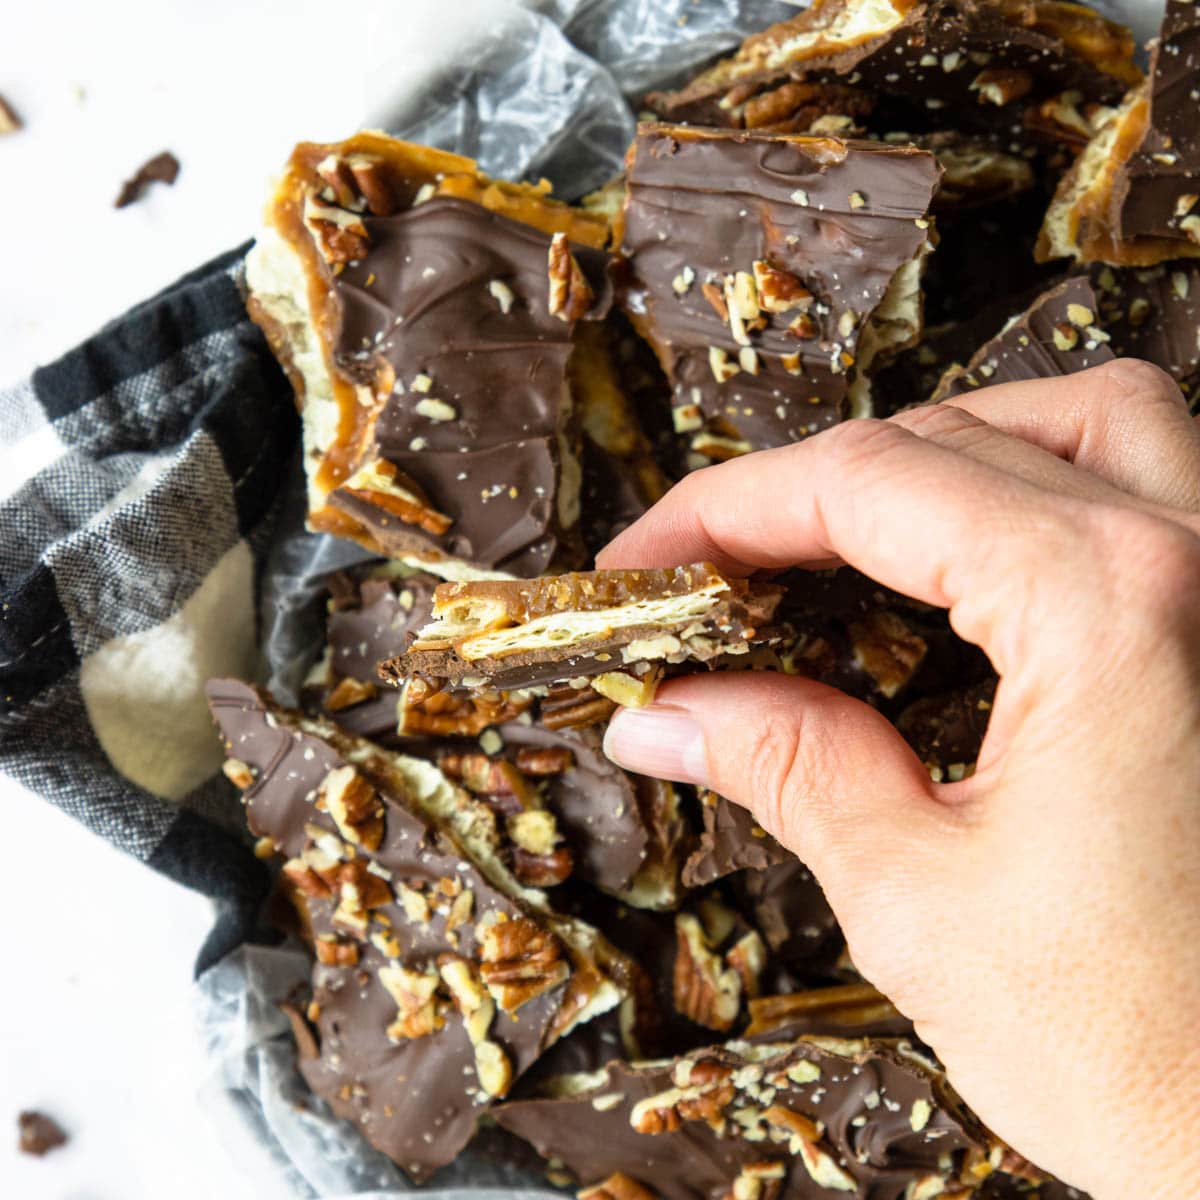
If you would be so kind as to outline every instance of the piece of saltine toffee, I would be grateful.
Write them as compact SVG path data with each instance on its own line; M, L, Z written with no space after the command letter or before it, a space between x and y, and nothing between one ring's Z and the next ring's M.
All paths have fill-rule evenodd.
M419 632L406 653L379 665L382 677L401 684L416 679L468 688L498 688L508 692L566 682L595 691L621 705L639 706L649 702L665 668L687 662L714 664L719 660L734 663L754 645L769 644L778 634L770 624L783 592L777 585L726 577L709 563L670 568L583 572L524 581L480 581L442 584L434 594L433 621Z
M921 275L933 241L929 210L941 173L935 156L924 150L826 137L705 130L675 125L644 124L627 156L627 197L614 233L617 297L635 327L652 345L671 383L674 427L697 465L800 440L851 415L870 415L870 369L918 339L922 325Z
M1200 108L1200 5L1194 0L1168 0L1158 38L1152 46L1149 76L1142 85L1131 90L1119 107L1105 113L1090 141L1061 182L1045 219L1037 250L1040 259L1071 257L1081 261L1145 267L1173 259L1200 257L1200 125L1195 118Z
M578 391L588 379L568 375L577 324L601 318L609 304L606 264L607 219L550 199L547 187L491 181L468 158L363 132L340 144L296 146L268 208L265 226L246 262L247 306L290 378L302 412L310 528L352 538L374 552L458 578L465 568L528 576L582 562L578 529L580 480Z
M212 681L208 700L228 750L225 773L243 791L247 822L263 853L284 858L282 873L316 953L310 1006L294 1015L302 1074L316 1093L417 1180L452 1160L472 1136L479 1117L549 1046L584 1022L628 1002L632 964L587 923L554 912L544 892L522 886L500 860L494 810L459 787L429 761L387 752L339 730L333 723L280 708L264 692L236 680Z
M648 96L647 107L667 120L746 129L779 128L836 132L845 118L880 129L978 129L1020 144L1032 133L1077 140L1092 107L1114 104L1142 75L1133 62L1134 42L1128 29L1079 4L1041 0L818 0L810 8L747 39L736 53L702 72L681 90Z
M618 1171L663 1200L690 1200L719 1196L792 1197L822 1200L839 1193L871 1200L912 1200L916 1197L972 1198L988 1176L998 1173L1033 1179L1046 1178L992 1136L954 1093L940 1068L902 1039L834 1038L808 1035L789 1043L730 1042L671 1062L609 1064L603 1072L559 1080L553 1096L501 1104L493 1114L502 1127L527 1139L547 1158L559 1160L582 1184L599 1185Z

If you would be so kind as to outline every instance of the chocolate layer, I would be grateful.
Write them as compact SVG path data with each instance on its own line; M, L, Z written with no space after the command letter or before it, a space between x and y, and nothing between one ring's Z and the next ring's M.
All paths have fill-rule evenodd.
M1102 326L1097 298L1086 277L1073 277L1039 296L1023 313L1011 320L997 336L979 348L965 366L953 366L944 374L931 399L936 402L996 384L1065 376L1112 360L1114 356L1109 346L1110 336Z
M249 828L287 860L282 871L305 907L317 954L309 1016L318 1050L300 1061L307 1081L341 1115L356 1122L368 1139L418 1179L451 1160L470 1138L479 1114L554 1041L576 1025L617 1005L626 993L612 976L620 971L619 957L588 925L552 914L542 893L521 887L497 859L494 815L425 762L386 753L323 722L278 708L262 692L234 680L217 680L208 686L210 704L229 751L226 773L244 789Z
M696 1200L729 1194L741 1179L757 1177L762 1195L820 1198L841 1190L870 1200L901 1200L922 1184L932 1196L938 1180L947 1192L960 1185L969 1196L986 1170L972 1170L1004 1151L951 1090L941 1072L902 1041L811 1038L763 1046L741 1041L692 1054L672 1064L610 1064L602 1075L564 1081L558 1098L510 1102L494 1110L501 1126L529 1140L544 1156L561 1159L581 1183L598 1183L618 1169L667 1200Z
M628 193L617 245L619 299L636 327L651 342L672 384L675 424L693 451L712 460L796 441L840 421L850 411L852 394L866 404L865 375L874 360L916 338L920 328L920 273L929 235L927 215L939 174L936 159L923 151L818 137L729 133L664 125L642 125L627 159Z

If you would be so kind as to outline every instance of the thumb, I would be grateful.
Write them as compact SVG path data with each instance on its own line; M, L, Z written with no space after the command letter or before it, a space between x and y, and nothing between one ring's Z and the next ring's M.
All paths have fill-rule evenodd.
M955 808L938 799L927 772L897 731L879 712L842 692L807 679L769 673L747 672L692 676L666 683L650 707L618 710L605 735L605 751L611 759L630 771L705 786L752 811L759 824L815 871L836 910L839 894L861 893L866 885L865 872L877 880L887 862L917 869L955 821Z

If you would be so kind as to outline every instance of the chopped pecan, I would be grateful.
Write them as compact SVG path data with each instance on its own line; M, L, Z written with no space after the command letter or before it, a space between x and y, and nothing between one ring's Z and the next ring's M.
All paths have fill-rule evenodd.
M579 1190L576 1194L577 1200L657 1200L657 1194L622 1172L615 1172L602 1182Z
M763 1161L743 1166L724 1200L775 1200L782 1192L786 1171L785 1164L777 1161Z
M534 854L518 846L513 849L512 869L515 876L525 886L540 888L554 887L564 882L572 873L574 864L572 854L565 846L545 854Z
M1027 95L1031 91L1033 84L1032 77L1026 72L1020 70L1000 68L989 68L978 73L970 85L970 89L979 93L979 101L1004 106Z
M527 746L520 749L517 754L516 763L518 769L528 775L539 776L555 776L563 774L574 766L574 756L572 751L564 747L541 747Z
M652 668L640 676L622 671L607 672L594 676L590 682L594 691L623 707L644 707L653 701L663 674L661 668Z
M475 1059L477 1075L481 1086L488 1095L494 1098L501 1098L507 1094L513 1079L513 1071L511 1063L504 1051L497 1043L485 1040L475 1046Z
M757 931L752 930L739 939L727 952L725 956L727 964L737 973L742 983L743 994L750 1000L759 996L761 975L766 966L767 958L766 948L762 938Z
M439 958L439 973L463 1018L465 1028L472 1045L478 1046L485 1040L495 1015L495 1002L480 980L474 965L462 958L451 955L444 955Z
M702 1121L717 1129L723 1128L724 1110L736 1098L736 1089L731 1081L726 1080L700 1090L697 1095L683 1095L677 1103L676 1110L682 1121Z
M244 791L253 786L256 777L252 768L243 761L233 758L227 758L222 765L222 772L235 786Z
M433 535L443 535L453 523L452 518L434 509L419 487L392 463L384 459L375 459L355 471L341 486L340 490L357 499L381 509L405 523L415 525Z
M854 1178L839 1165L833 1157L814 1143L800 1140L797 1150L810 1176L818 1186L831 1190L857 1192L858 1186Z
M694 915L684 913L676 917L677 949L673 977L673 997L676 1010L697 1023L720 1032L726 1032L732 1028L740 1009L743 982L735 969L725 967L719 955L710 948L702 925Z
M549 250L548 261L549 284L548 307L550 314L566 322L578 320L586 314L594 301L594 292L579 264L571 252L566 234L560 232L553 236Z
M480 974L490 993L505 1012L514 1013L525 1003L564 982L570 976L570 967L563 958L561 942L554 934L524 916L505 920L482 921L476 930L480 946Z
M352 155L348 160L349 169L359 192L371 213L378 216L388 216L396 211L396 200L384 164L381 160L365 155Z
M303 220L324 260L330 265L334 265L358 260L364 257L369 249L369 239L360 214L322 202L317 196L309 194L305 199Z
M329 772L318 789L318 799L322 801L344 839L369 851L377 850L382 842L384 827L384 809L382 801L374 787L352 766L345 765Z
M541 723L548 729L555 730L570 728L580 728L609 720L617 705L609 699L594 692L590 689L578 690L565 685L551 689L547 697L542 700L540 714Z
M356 943L343 941L334 934L322 934L314 940L314 947L317 959L321 964L342 967L356 966L359 960L359 948Z
M783 1131L790 1137L796 1137L806 1142L815 1143L819 1142L824 1129L809 1117L781 1105L772 1105L764 1110L762 1115L768 1124Z
M372 682L359 680L349 677L342 678L324 700L324 707L330 712L340 711L374 699L377 694L377 688Z
M701 292L723 324L729 320L729 314L722 288L716 282L709 280L701 285Z
M308 863L301 858L288 860L282 867L282 874L285 880L297 891L303 895L312 898L328 898L332 893L331 884L325 879Z
M756 260L752 265L759 303L763 310L774 313L781 313L797 309L806 312L813 302L813 295L793 273L774 267L766 260Z
M397 1005L398 1015L385 1031L389 1039L396 1041L427 1036L441 1029L445 1022L442 1006L437 995L439 976L433 971L419 971L397 965L380 967L378 974L380 982Z
M444 773L460 781L473 794L487 797L496 801L495 807L508 814L518 814L534 808L537 802L535 792L519 769L506 759L494 759L483 753L447 754L438 761Z
M856 661L874 680L880 692L886 697L892 698L908 683L923 660L927 651L927 642L912 631L897 614L878 610L849 625L850 640Z

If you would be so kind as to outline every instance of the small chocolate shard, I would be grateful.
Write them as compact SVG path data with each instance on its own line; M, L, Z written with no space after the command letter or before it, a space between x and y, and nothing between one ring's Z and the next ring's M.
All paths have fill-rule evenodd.
M694 662L704 663L748 653L751 645L769 642L775 636L770 623L782 592L776 585L727 578L708 563L665 569L584 572L523 581L479 581L440 584L434 595L432 623L420 630L407 653L380 664L381 676L396 681L412 676L509 691L552 683L588 686L620 705L648 704L663 666Z
M147 160L123 185L114 203L114 207L123 208L140 200L152 183L158 182L173 186L180 172L180 162L170 151L164 151Z
M1073 277L1039 296L1023 313L1008 322L1002 332L979 348L965 366L952 366L943 376L932 397L934 403L995 384L1065 376L1113 360L1109 334L1101 327L1097 297L1086 277Z
M34 1110L20 1112L18 1116L18 1125L19 1135L18 1148L20 1152L30 1155L40 1157L66 1144L69 1140L68 1136L52 1118L41 1112Z

